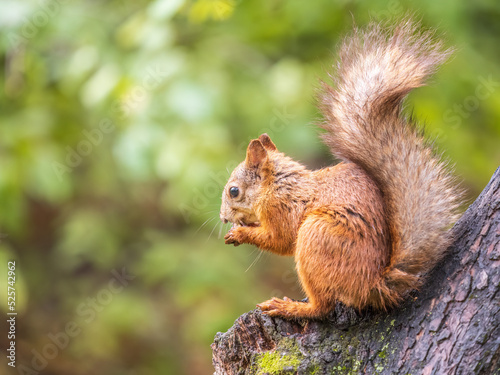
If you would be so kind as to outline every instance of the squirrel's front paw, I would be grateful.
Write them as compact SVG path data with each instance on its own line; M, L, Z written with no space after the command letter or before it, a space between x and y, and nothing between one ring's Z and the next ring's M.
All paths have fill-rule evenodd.
M243 243L242 227L234 227L224 236L225 244L232 244L235 246L237 246Z

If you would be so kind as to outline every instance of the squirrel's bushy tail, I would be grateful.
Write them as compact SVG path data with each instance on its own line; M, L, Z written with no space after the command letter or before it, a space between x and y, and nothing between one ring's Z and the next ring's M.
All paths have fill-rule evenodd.
M376 181L384 196L393 244L391 257L382 282L377 292L381 296L380 307L395 304L409 290L419 286L422 274L430 271L441 258L450 243L449 229L456 219L461 195L453 178L442 161L436 156L420 130L413 121L402 114L402 103L407 94L414 88L424 85L426 80L449 55L451 50L445 50L440 42L434 41L432 33L419 31L419 25L407 20L396 27L387 29L375 24L370 25L366 30L355 30L354 34L343 42L335 75L330 77L334 80L334 88L325 84L320 99L325 120L321 126L328 131L323 137L335 156L353 162L360 166Z

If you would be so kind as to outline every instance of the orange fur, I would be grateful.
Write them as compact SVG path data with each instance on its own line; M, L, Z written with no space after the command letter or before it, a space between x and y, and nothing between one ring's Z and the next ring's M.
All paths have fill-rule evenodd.
M280 255L294 255L299 279L309 299L307 303L274 298L259 305L265 313L290 318L313 318L323 316L333 309L337 300L359 309L369 306L382 310L397 305L408 292L421 284L424 276L442 257L450 240L448 229L455 220L460 194L444 164L437 159L416 126L401 114L401 102L411 89L423 85L425 80L449 54L426 33L418 33L415 25L408 21L388 31L374 24L365 31L356 30L342 45L335 90L325 84L320 100L325 119L321 126L326 129L325 140L334 154L344 161L333 167L312 171L281 153L266 134L250 142L245 160L233 172L223 192L221 220L235 223L224 239L229 244L248 243Z

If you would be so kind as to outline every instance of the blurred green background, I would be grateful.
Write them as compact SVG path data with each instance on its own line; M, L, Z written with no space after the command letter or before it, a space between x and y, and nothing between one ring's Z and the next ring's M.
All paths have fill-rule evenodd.
M238 316L274 295L301 298L291 259L262 254L250 246L228 247L221 240L225 230L218 218L221 190L232 168L243 159L247 141L267 131L281 150L314 169L334 162L319 140L314 121L320 117L314 103L315 89L328 68L340 37L356 24L364 25L371 19L396 19L410 11L416 13L426 27L437 27L449 46L457 46L456 56L437 73L430 86L413 92L407 104L442 152L456 164L456 171L474 200L500 162L500 3L496 1L373 1L323 0L313 1L161 0L151 1L3 0L0 4L1 53L3 68L0 96L0 261L2 285L6 282L8 258L17 262L17 365L46 374L211 374L211 343L216 331L226 331ZM7 313L6 287L2 287L0 307ZM0 334L1 348L8 347L7 334ZM3 354L0 361L2 374L7 362Z

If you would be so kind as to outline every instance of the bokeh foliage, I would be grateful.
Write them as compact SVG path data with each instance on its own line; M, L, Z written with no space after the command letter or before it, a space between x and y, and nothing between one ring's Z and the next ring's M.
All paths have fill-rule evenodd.
M371 19L396 19L409 12L418 15L426 27L439 27L449 46L458 46L455 56L433 79L432 85L411 94L408 106L447 157L452 160L472 199L482 190L500 160L500 47L500 4L496 1L351 1L347 0L287 1L198 0L26 1L3 0L0 14L1 46L3 69L0 108L0 230L0 260L15 259L18 266L18 364L30 365L36 350L40 353L50 341L49 334L64 332L66 323L75 321L82 331L44 367L45 374L210 374L210 344L217 330L226 330L237 316L272 295L300 298L291 260L259 253L250 247L225 247L219 235L229 228L217 225L221 189L231 169L242 159L247 142L266 130L281 150L314 168L333 162L325 147L320 144L314 122L319 116L313 101L319 78L325 79L338 39L356 24L364 25ZM109 292L109 281L124 267L135 278L118 293ZM2 334L1 347L8 343Z

